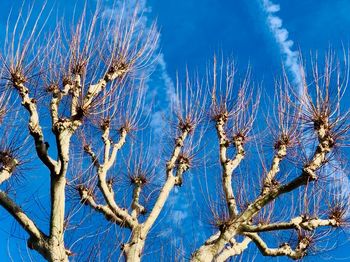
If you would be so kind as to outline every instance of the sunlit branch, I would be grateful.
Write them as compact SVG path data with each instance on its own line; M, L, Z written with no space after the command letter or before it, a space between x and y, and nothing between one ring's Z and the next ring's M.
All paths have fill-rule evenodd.
M131 215L136 218L139 214L145 213L146 210L145 207L140 204L140 195L142 188L142 186L139 181L135 181L135 186L133 190L132 200L132 204L131 205L132 211Z
M265 178L263 186L263 194L266 194L268 190L270 190L274 183L274 179L280 170L280 162L284 159L287 154L287 147L285 144L282 144L278 145L277 151L274 156L273 159L271 167Z
M43 132L39 122L39 117L38 113L35 99L30 98L29 93L29 88L25 87L23 83L19 82L15 82L14 85L18 91L21 97L22 101L22 105L26 108L30 115L28 126L30 133L34 139L36 151L38 156L45 165L52 171L54 170L57 164L48 154L48 143L44 139Z
M247 249L250 242L252 241L251 238L247 237L246 236L242 242L238 242L234 241L235 240L230 241L229 246L220 253L216 259L216 261L221 262L227 261L230 257L237 256L243 253L245 249Z
M93 196L88 189L82 186L78 188L81 199L81 202L87 205L88 205L96 211L104 215L104 216L107 220L117 224L121 226L125 226L123 220L116 215L107 205L103 205L97 204Z
M297 247L293 250L289 244L285 243L278 248L269 248L267 245L260 236L256 233L246 233L245 235L252 239L252 240L256 245L260 251L264 256L287 256L295 260L303 258L306 255L307 249L310 244L310 242L308 238L302 238L298 243Z
M164 206L165 203L171 191L176 184L181 182L180 178L183 172L185 172L188 168L185 163L179 165L178 169L181 170L174 176L174 170L176 167L176 163L179 157L182 148L183 148L186 137L188 136L189 130L185 129L182 130L180 135L176 138L175 142L175 146L173 150L172 154L169 160L166 164L166 171L167 177L165 182L161 189L160 193L148 217L144 223L143 229L143 233L146 234L150 229L159 215Z
M282 222L265 224L257 225L252 225L246 224L242 225L242 231L247 232L259 232L272 231L281 230L296 229L300 230L301 229L311 231L317 228L317 227L326 226L330 226L335 227L339 226L339 222L336 221L336 219L322 219L304 216L299 216L294 218L293 218L288 222Z
M0 192L0 203L16 220L30 236L38 240L42 238L46 238L46 237L38 228L34 223L24 212L5 192L1 191Z
M223 187L230 215L230 217L234 217L238 213L237 206L232 187L232 173L238 166L244 157L245 153L243 145L243 138L239 137L235 137L233 143L236 149L236 154L233 159L227 158L227 150L231 142L227 138L224 128L227 121L227 116L223 115L218 118L216 122L217 135L219 139L220 155L220 160L223 171L222 177L223 181Z

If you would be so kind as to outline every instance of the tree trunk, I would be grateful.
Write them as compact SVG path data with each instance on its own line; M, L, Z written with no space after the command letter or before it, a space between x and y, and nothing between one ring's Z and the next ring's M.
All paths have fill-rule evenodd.
M132 234L131 239L128 243L124 244L123 248L124 256L127 262L139 262L141 259L142 252L144 247L146 237L141 235L142 230L142 226L136 226L138 227L134 228Z
M218 244L211 244L209 245L204 245L194 252L191 259L192 262L213 262L215 257L219 252Z
M123 249L124 255L125 258L127 262L137 262L141 261L141 257L144 246L145 241L143 239L139 238L135 239L124 245Z
M66 180L65 176L60 176L56 174L52 174L51 177L51 223L50 228L49 251L48 249L49 254L48 261L68 261L66 250L64 244L64 225L65 203L65 190Z
M63 245L59 245L61 246L51 246L49 252L48 251L48 256L46 259L51 262L67 262L69 261L68 258L66 251L66 250Z
M50 239L45 239L43 238L39 239L29 238L28 243L28 247L35 250L43 256L47 261L54 262L68 262L68 255L67 251L64 246L63 243L59 245Z
M215 234L210 238L208 239L214 239L209 241L208 241L193 253L191 260L192 261L199 262L207 262L216 261L217 257L225 248L225 246L236 233L237 225L230 225L232 226L228 228L224 231L219 234Z

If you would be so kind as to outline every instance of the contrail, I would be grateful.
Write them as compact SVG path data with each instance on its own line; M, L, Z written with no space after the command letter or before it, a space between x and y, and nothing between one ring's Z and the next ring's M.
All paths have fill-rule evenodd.
M165 59L158 42L157 51L153 58L153 66L151 70L153 70L157 78L157 83L153 85L150 93L157 96L157 95L165 99L161 102L165 104L161 108L152 113L150 125L153 133L156 137L161 137L164 133L164 128L166 128L166 123L162 117L170 111L172 103L177 103L177 96L174 83L167 70L167 67ZM149 22L147 14L151 13L151 8L147 5L147 0L127 1L119 0L114 3L112 7L105 7L102 13L102 17L106 18L107 20L111 19L117 21L121 19L121 15L125 17L129 17L133 16L133 12L137 7L138 25L141 30L149 30ZM147 86L152 80L146 82ZM124 11L120 14L120 10Z
M287 69L292 75L294 84L297 86L299 94L302 94L303 88L302 78L301 71L301 67L299 61L299 54L297 51L293 51L293 44L294 44L292 40L288 39L289 33L287 29L283 27L283 23L281 18L275 14L280 10L280 6L271 2L270 0L262 0L263 8L267 15L267 20L270 31L272 32L278 45L279 45L280 51L283 55L284 61L283 60L284 65Z

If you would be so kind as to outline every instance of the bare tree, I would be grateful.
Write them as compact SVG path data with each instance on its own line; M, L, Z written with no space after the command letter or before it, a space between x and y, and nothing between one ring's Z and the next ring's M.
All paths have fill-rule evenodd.
M330 55L326 60L324 72L320 73L317 64L313 64L311 84L301 68L303 82L301 92L296 92L286 75L276 86L276 96L266 115L268 132L258 132L256 121L264 121L260 109L261 93L252 86L250 69L240 84L236 84L234 63L229 61L218 64L215 58L213 69L206 77L207 81L191 80L187 73L183 86L179 82L172 101L167 131L173 142L169 144L163 169L161 156L154 157L153 144L148 140L149 132L143 131L148 127L152 106L146 81L150 74L157 50L158 32L155 24L145 26L137 10L122 9L114 19L104 19L98 10L90 16L85 8L80 18L67 28L65 21L59 21L52 33L44 35L46 19L41 15L43 8L36 19L32 19L33 7L26 16L20 11L13 27L8 26L6 39L1 57L2 65L1 78L3 88L0 99L0 118L3 127L23 113L15 107L19 102L29 115L26 119L30 137L26 143L35 143L27 151L35 154L50 175L45 179L50 180L50 215L47 234L11 196L11 191L20 191L11 181L20 170L25 159L22 146L15 147L10 139L2 139L0 147L0 184L8 184L7 190L0 191L0 203L28 234L28 247L35 250L49 261L68 261L70 255L80 256L64 240L72 218L84 205L122 230L128 229L128 236L121 246L123 255L127 261L140 261L151 230L159 218L174 187L180 187L185 181L184 174L194 166L196 153L206 146L204 135L212 140L206 131L215 129L218 143L218 153L212 155L219 159L221 174L215 174L220 180L225 203L224 211L214 217L217 230L192 255L192 261L223 261L242 254L252 242L262 254L268 256L285 256L295 259L303 258L316 239L320 228L337 228L345 225L348 205L348 195L339 189L339 180L324 175L340 171L344 159L338 159L337 149L346 144L349 112L340 110L347 83L348 72L335 64ZM250 172L241 167L246 162L247 144L255 144L257 149L268 140L267 133L275 140L270 145L274 150L270 167L263 160L272 154L264 148L258 150L262 165L257 167L250 163ZM297 235L297 244L284 243L273 249L269 244L278 244L276 235L290 232ZM66 197L67 187L79 198L79 205L67 214ZM120 170L124 170L131 187L130 192L123 195ZM274 206L280 200L289 205L282 220ZM149 201L143 196L151 179L157 180L160 187L146 194ZM3 130L5 135L22 128L24 116L17 124ZM282 162L287 162L286 168L281 168ZM260 190L253 190L252 185Z
M96 116L101 122L105 152L103 162L98 163L91 150L86 146L85 151L91 155L98 170L99 186L108 204L105 208L94 207L117 222L132 227L136 226L135 215L131 216L126 210L119 207L114 200L106 179L106 173L113 163L118 150L125 142L125 136L137 125L138 110L142 104L142 86L135 88L138 98L130 100L126 114L117 119L118 109L117 104L128 92L126 88L140 76L140 70L149 64L157 41L158 35L154 24L144 32L140 25L136 10L128 17L121 15L119 20L103 22L97 10L90 20L86 21L86 10L72 29L65 29L64 24L58 25L54 32L45 38L43 45L39 47L45 23L40 27L41 12L36 20L31 21L32 7L26 17L20 12L12 30L8 28L2 61L4 85L7 91L2 96L2 113L7 113L8 91L13 96L18 95L22 105L29 113L28 130L34 141L37 156L50 172L51 208L49 234L45 234L8 195L5 191L1 191L1 205L19 222L29 235L28 247L37 251L49 261L66 261L71 253L64 245L65 219L65 190L67 183L67 172L70 161L71 140L76 131L83 126L88 116ZM51 135L55 140L57 157L51 158L48 151L50 140L45 140L38 106L46 106L51 117ZM1 182L10 179L19 162L11 153L4 150L1 157L2 169ZM109 136L110 130L109 117L120 120L120 138L118 143L113 143ZM147 231L154 221L162 206L161 200L147 226ZM86 192L79 186L83 198ZM46 102L48 95L51 99L47 105ZM138 209L136 213L143 211Z
M231 99L233 71L228 64L224 81L218 81L214 70L211 110L219 144L219 154L222 173L222 185L227 213L223 212L217 220L218 231L208 238L192 255L192 261L225 261L230 258L242 254L252 242L264 256L284 256L294 259L300 259L304 257L320 236L325 237L331 232L329 228L338 228L347 225L348 204L349 198L347 188L341 188L342 181L347 179L343 172L344 158L336 154L339 148L347 145L347 135L349 128L348 117L349 111L341 111L341 102L348 82L348 71L345 60L345 68L334 62L334 54L328 54L325 60L324 69L321 73L316 62L312 64L312 74L311 83L307 82L304 66L299 69L303 82L299 90L289 82L286 75L281 82L277 82L275 105L273 109L275 117L267 114L266 119L269 131L273 139L272 144L274 151L269 168L262 159L269 155L266 148L259 152L262 162L262 171L261 178L247 178L252 175L242 171L239 188L233 188L233 178L246 154L245 147L250 138L266 140L266 136L262 133L252 134L258 98L253 97L251 89L245 80L239 89L236 101L232 103ZM289 241L278 243L278 239L288 232L297 236L296 244L290 236ZM281 175L281 165L284 160L289 162L289 171L284 168ZM280 199L283 203L283 208L273 208ZM250 183L254 183L259 190L256 193ZM227 153L232 146L235 151L231 154ZM270 244L278 244L276 248L270 246ZM286 198L286 194L290 194L290 198ZM320 230L326 226L325 232ZM242 191L242 187L249 193Z

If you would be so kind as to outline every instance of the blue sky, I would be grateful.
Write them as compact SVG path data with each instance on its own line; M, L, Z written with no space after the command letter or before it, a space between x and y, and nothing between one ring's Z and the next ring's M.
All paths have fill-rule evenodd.
M166 107L168 89L175 81L176 73L184 74L186 66L192 71L204 72L205 68L215 52L230 55L235 59L239 71L243 73L248 65L252 68L254 82L259 83L266 93L272 93L273 87L273 81L281 72L282 64L286 67L291 78L297 78L293 72L295 52L300 50L307 58L310 52L317 52L322 56L330 47L337 52L341 52L343 46L348 49L350 37L350 0L275 0L268 3L261 0L179 0L175 1L159 0L145 0L141 2L148 8L147 16L149 21L156 19L161 32L160 49L162 56L162 62L155 73L160 80L150 87L156 89L158 107ZM7 233L11 227L18 227L9 220L4 211L0 209L0 217L2 224L0 231L0 253L1 261L10 261L8 254L9 248L15 261L22 260L27 261L27 255L14 252L16 245L8 245L10 240ZM22 1L16 1L2 0L0 4L0 35L4 35L7 18L11 8L14 14ZM63 12L67 18L72 12L75 2L66 0L56 0L55 3L48 1L48 8L54 5L53 14L60 16ZM182 212L181 208L187 208L194 203L190 201L181 205L175 204L173 212L181 222L190 224L196 215ZM350 244L348 243L337 251L336 257L349 257ZM274 28L268 19L269 15L282 23ZM175 203L179 200L185 200L177 191L170 200ZM310 260L327 260L329 254L323 254L317 257L311 257ZM111 7L111 1L102 1L102 8L107 9ZM28 189L34 191L42 187L38 184ZM42 1L35 1L35 6L40 6ZM26 1L25 5L29 5L32 1ZM24 243L19 240L18 245ZM264 260L258 256L257 260ZM77 6L82 6L80 1Z

